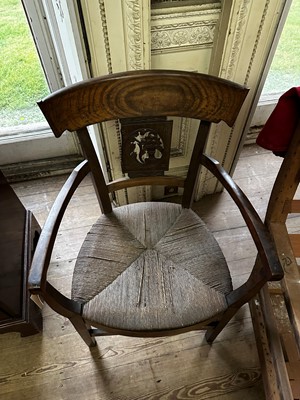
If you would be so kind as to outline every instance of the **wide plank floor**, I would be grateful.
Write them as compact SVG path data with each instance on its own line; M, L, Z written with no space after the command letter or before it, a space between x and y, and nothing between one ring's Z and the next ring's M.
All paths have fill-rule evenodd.
M97 338L98 347L90 350L78 335L68 320L58 315L45 305L43 311L44 328L43 333L21 339L18 333L0 335L0 400L59 400L76 400L175 399L232 399L257 400L265 398L250 314L247 306L242 308L236 316L211 346L206 343L203 332L194 332L171 337L141 339L116 336ZM238 212L226 193L206 197L195 205L217 238L229 262L235 287L246 279L255 259L256 251ZM52 283L66 294L70 292L70 281L76 255L86 234L99 213L99 208L88 177L79 188L66 213L53 255L49 274ZM275 176L282 160L254 145L244 148L234 176L236 181L250 198L260 214L264 216L266 205ZM32 210L39 223L43 224L58 191L66 177L52 177L12 185L26 207Z

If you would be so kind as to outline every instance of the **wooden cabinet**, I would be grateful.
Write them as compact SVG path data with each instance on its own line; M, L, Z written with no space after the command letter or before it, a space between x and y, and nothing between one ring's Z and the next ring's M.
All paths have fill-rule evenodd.
M0 333L12 332L16 331L25 336L39 332L42 328L42 322L41 313L37 306L30 300L27 288L27 274L35 244L38 239L40 228L37 222L31 212L25 209L15 193L5 179L4 175L0 172Z

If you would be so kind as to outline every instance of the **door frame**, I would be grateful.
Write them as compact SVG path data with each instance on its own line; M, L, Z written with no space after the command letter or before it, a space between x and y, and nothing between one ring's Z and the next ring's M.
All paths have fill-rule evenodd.
M290 10L291 5L293 0L286 0L279 18L278 24L269 52L265 65L262 71L260 80L253 101L245 126L243 134L243 143L250 144L255 143L258 134L264 125L274 109L277 103L279 98L283 93L278 92L278 93L271 95L262 95L262 91L269 72L284 26ZM242 145L237 152L237 159L242 149Z

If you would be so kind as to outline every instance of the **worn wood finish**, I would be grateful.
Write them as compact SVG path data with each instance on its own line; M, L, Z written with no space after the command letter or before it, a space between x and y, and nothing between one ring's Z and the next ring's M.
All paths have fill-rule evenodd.
M154 177L147 177L127 178L123 178L109 182L107 185L108 190L110 193L116 191L126 188L144 185L151 185L155 184L156 185L171 186L184 187L185 179L173 176L162 176L158 177L156 176Z
M27 278L34 249L37 241L40 228L36 220L30 211L25 208L8 182L0 170L0 256L0 333L13 332L19 332L24 336L39 332L42 328L42 321L40 311L30 299L27 289Z
M300 308L299 283L300 274L298 265L289 240L286 226L287 212L284 206L285 202L293 199L299 184L300 164L300 121L295 132L287 153L281 167L272 192L266 216L266 223L273 237L276 244L276 248L285 270L285 276L283 282L286 297L289 305L289 309L295 330L295 334L300 347Z
M299 185L300 169L300 123L299 123L281 166L272 191L267 210L265 223L269 230L275 244L276 250L283 266L285 273L281 283L282 293L277 294L280 298L280 302L271 302L270 298L274 297L274 290L270 294L265 287L259 297L260 309L258 309L252 301L251 308L255 322L256 334L261 347L260 355L264 369L272 369L276 374L275 384L271 374L265 374L264 379L265 389L271 392L270 398L299 399L300 393L300 279L299 265L296 258L300 256L299 233L288 234L291 225L287 219L289 213L293 213L293 217L296 221L294 230L299 231L299 221L295 214L299 212L299 200L293 200ZM267 330L267 347L262 346L261 333L262 329ZM269 355L267 351L271 351L272 365L269 364ZM258 325L257 321L261 313L262 323Z
M95 344L91 337L99 333L99 329L117 333L143 336L164 335L199 328L210 329L206 339L212 342L242 305L249 301L268 279L280 279L282 275L281 267L263 224L246 197L216 161L203 155L211 123L223 120L232 127L249 89L225 80L201 74L178 71L136 71L107 76L86 81L63 89L49 96L41 102L40 106L56 136L60 136L64 130L77 130L91 172L103 215L87 235L76 264L71 299L60 293L46 278L50 256L59 224L71 196L85 174L85 167L76 173L60 195L46 224L35 256L29 281L32 293L40 294L53 309L69 318L87 344L91 346ZM113 211L109 199L109 191L124 187L130 180L124 179L107 186L91 143L86 127L95 123L117 118L148 117L181 116L201 119L186 179L170 177L147 177L155 167L147 169L144 164L139 171L145 171L146 179L135 179L127 186L165 184L169 182L183 186L182 207L154 202L149 205L138 205L122 206ZM255 266L247 282L233 291L225 260L215 241L200 219L188 209L192 204L200 166L206 167L219 179L238 206L257 247L260 263ZM135 138L136 151L155 152L155 140L148 144L140 132ZM91 325L98 330L88 329Z
M28 278L28 288L33 295L43 295L43 298L57 311L70 318L75 313L80 313L81 307L80 305L67 298L57 291L47 280L47 272L49 265L56 236L62 219L67 206L72 196L78 185L90 170L87 161L83 161L72 173L61 190L54 203L45 225L39 238L32 262L30 272Z
M83 150L87 159L89 163L89 167L92 175L92 179L99 202L102 213L108 213L112 211L112 208L104 176L100 166L100 164L88 132L87 128L82 128L77 131L78 137Z
M287 213L300 213L300 200L287 200L285 203L285 209Z
M290 400L294 399L291 389L285 363L285 356L281 344L281 339L276 325L271 302L267 287L264 287L260 293L250 303L250 308L253 318L253 322L257 340L258 352L261 364L263 378L266 396L267 399L277 400L281 399Z
M209 121L203 119L200 123L196 140L192 154L185 184L184 189L182 200L182 206L185 208L190 208L192 203L194 199L194 194L200 170L200 162L205 146L208 136L211 125Z
M219 78L197 73L178 71L151 70L149 71L136 71L109 75L76 84L58 91L39 103L40 107L53 130L54 134L58 137L66 130L75 131L92 124L109 120L124 118L162 116L177 116L204 119L216 123L224 120L228 125L232 126L239 112L241 106L249 90L239 85Z
M143 399L178 399L264 400L266 396L263 389L261 374L251 319L247 306L241 309L217 338L212 346L207 345L202 332L191 332L176 336L159 338L132 338L116 336L104 336L96 339L98 344L90 353L68 319L57 314L45 304L43 310L44 327L43 334L20 339L18 334L0 335L1 356L0 361L0 400L52 400L56 399L75 400L86 398L90 400ZM75 258L87 233L99 214L99 207L90 177L86 176L75 193L65 213L57 239L48 273L51 283L65 294L69 294ZM218 240L227 258L235 286L248 276L255 256L255 248L247 234L247 230L228 194L224 192L203 199L192 206L205 221ZM252 151L245 149L236 168L235 179L247 194L262 215L269 195L270 185L280 160L267 152L261 153L255 145ZM26 207L32 209L40 224L44 224L49 211L66 177L51 177L13 185L14 189ZM229 219L229 215L235 215L234 219Z
M298 257L300 257L300 235L298 234L289 234L288 236L290 241L294 256L297 258Z
M280 280L283 276L283 271L275 255L275 249L271 243L268 230L264 227L262 222L256 211L246 196L229 175L221 166L217 161L203 154L202 164L206 166L220 181L236 203L247 225L257 247L262 264L261 267L268 276L268 280ZM266 268L270 268L269 272Z

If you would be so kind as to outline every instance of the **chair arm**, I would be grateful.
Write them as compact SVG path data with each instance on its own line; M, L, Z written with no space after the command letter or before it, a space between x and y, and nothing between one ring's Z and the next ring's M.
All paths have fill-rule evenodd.
M219 163L219 162L208 156L203 154L201 158L201 163L218 178L230 195L239 209L247 225L258 251L260 262L255 264L256 268L255 274L251 274L249 280L254 286L256 282L255 275L260 282L264 277L265 281L271 280L280 280L283 276L283 270L277 255L277 253L268 230L262 221L247 197L226 171Z
M32 294L38 294L47 289L46 280L47 272L50 261L53 248L58 230L63 217L64 213L71 198L76 189L85 176L89 173L90 169L87 160L85 160L74 169L60 191L53 205L42 230L35 250L28 278L28 288Z

